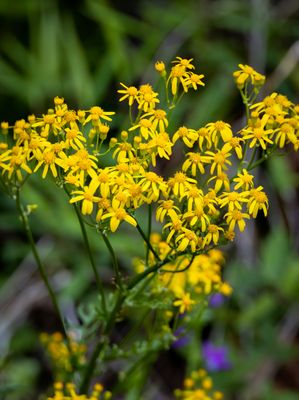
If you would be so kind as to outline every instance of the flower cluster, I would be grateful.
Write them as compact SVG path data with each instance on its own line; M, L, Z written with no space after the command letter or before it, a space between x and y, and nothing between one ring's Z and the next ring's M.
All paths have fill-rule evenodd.
M257 217L260 212L267 217L269 202L264 188L256 182L252 170L265 160L285 149L299 150L299 107L282 94L273 93L256 103L257 95L266 78L247 65L239 65L240 69L233 74L246 108L246 125L236 132L230 123L221 120L210 122L203 126L176 125L171 119L173 110L184 95L191 89L197 91L203 86L203 75L194 72L193 60L176 57L169 72L161 60L154 65L165 84L165 99L148 82L137 87L121 84L119 102L128 102L129 114L127 125L111 136L114 111L107 111L97 105L85 110L71 110L62 97L54 97L54 106L41 116L32 115L11 125L6 122L1 122L0 151L0 184L16 201L24 227L29 232L27 217L34 206L27 207L27 212L20 204L19 192L32 174L40 174L42 179L49 178L66 192L77 213L85 242L84 221L103 236L109 251L113 251L106 234L115 232L127 223L141 236L146 246L144 259L136 261L137 273L129 282L120 274L114 253L112 259L119 298L111 311L106 305L104 293L93 260L91 264L96 276L102 302L103 314L106 318L104 332L110 335L125 302L140 283L144 279L154 277L149 285L151 293L168 293L171 308L176 310L176 316L192 310L193 306L214 292L229 295L232 289L222 278L221 266L223 258L217 247L234 240L236 230L243 232L248 221ZM71 340L65 342L59 334L44 335L42 340L59 371L71 372L74 364L78 369L85 359L85 348ZM175 393L179 399L222 399L220 392L211 393L212 383L204 371L198 371L185 381L185 389ZM62 384L57 384L54 400L88 398L77 394L73 385L66 386L66 395ZM95 353L83 379L83 388L88 386L97 358ZM139 221L137 209L147 209L147 231L144 233L144 221ZM155 216L158 234L152 234L152 216ZM97 388L89 399L95 400L103 392ZM175 154L183 154L179 166L175 161ZM40 260L36 257L43 276ZM161 168L168 163L171 168Z
M164 265L160 272L152 282L152 287L155 292L165 291L166 288L172 296L176 299L173 303L175 307L179 307L179 311L181 314L191 310L193 305L199 302L213 292L221 293L226 296L231 295L232 289L230 285L222 280L222 266L224 259L222 252L217 249L211 249L205 254L196 255L192 260L186 255L178 256L168 263ZM157 234L151 234L151 240L152 248L162 261L167 255L172 253L172 249L167 242L162 240L161 235ZM135 266L138 272L144 271L145 267L143 260L135 260ZM154 265L155 261L155 255L150 251L150 257L149 266Z
M48 397L47 400L108 400L112 398L111 392L107 391L104 391L104 388L102 384L95 384L93 388L92 392L90 396L79 394L77 393L75 385L71 383L64 384L60 382L56 382L54 385L54 397Z
M212 379L208 376L206 371L202 369L192 372L190 377L186 378L184 382L184 389L177 389L175 392L175 398L183 400L223 400L223 395L221 392L213 390L213 383Z
M130 109L137 101L138 117L127 130L122 132L119 139L111 138L110 149L116 163L107 167L102 166L99 150L109 131L109 123L114 112L108 112L97 106L85 111L71 111L61 98L54 98L54 108L40 118L29 116L28 121L20 120L13 125L13 135L8 135L8 123L2 123L2 134L6 138L1 142L0 166L3 178L22 182L24 173L28 175L41 169L43 178L50 174L69 188L72 194L71 203L80 203L83 215L94 215L96 222L103 228L109 226L112 232L116 231L123 220L136 227L135 210L144 204L157 203L156 217L163 225L163 233L168 243L179 252L187 250L201 251L211 244L216 245L225 238L232 238L236 225L243 232L247 219L256 217L260 208L267 215L268 199L261 186L255 186L253 176L249 172L253 167L255 159L250 162L245 160L245 151L247 147L261 150L267 153L290 144L298 150L298 107L291 103L285 96L274 93L258 103L251 106L251 117L247 125L237 133L233 132L230 125L222 121L217 121L195 129L184 126L179 127L172 132L167 132L169 122L166 110L157 108L159 101L158 95L148 83L135 90L131 87L119 91L123 94L121 100L128 100ZM174 148L179 141L187 148L183 164L168 180L150 167L156 167L157 159L170 159ZM181 67L190 76L191 60L179 59L172 69L168 79L173 79L173 69ZM244 168L235 171L231 165L235 155ZM186 80L182 85L185 91Z
M252 85L257 87L261 87L265 82L265 76L264 76L256 71L250 66L241 64L239 64L239 66L240 70L235 71L233 75L238 88L243 89L245 85L251 84Z
M139 228L135 215L137 209L146 205L154 208L157 220L161 225L162 242L158 244L166 254L155 253L153 263L165 259L177 261L171 263L171 270L184 268L189 263L188 279L182 274L171 281L186 279L190 282L203 285L205 294L216 282L219 288L219 273L208 266L210 277L205 284L206 274L202 272L206 253L214 247L234 239L236 227L242 232L250 218L256 218L260 210L267 216L268 209L268 198L262 186L255 184L251 170L271 153L287 146L299 150L299 108L283 95L274 93L258 103L249 105L247 125L238 132L234 132L230 124L223 121L217 121L195 128L184 126L169 129L169 117L179 91L183 94L191 87L196 90L201 86L203 75L194 74L192 60L177 58L166 79L166 90L170 84L173 101L168 100L168 107L160 108L159 94L148 83L137 87L122 85L120 101L127 101L130 109L131 125L117 137L111 137L108 147L104 142L107 137L114 112L95 106L87 110L71 111L62 98L55 97L54 107L41 117L29 116L27 120L19 120L11 127L5 122L1 123L3 139L0 143L0 164L2 179L11 188L11 182L21 186L27 177L42 170L42 179L50 174L71 196L70 202L81 206L82 215L89 216L98 230L115 232L123 222ZM175 149L186 148L185 159L172 176L166 178L156 171L157 162L162 159L170 160ZM255 87L264 81L263 77L250 67L240 65L241 70L233 73L244 97L247 93L243 87L248 80ZM110 152L112 160L110 165L104 167L101 155ZM161 62L156 65L156 69L166 72ZM185 296L182 288L179 296ZM188 299L182 300L183 304L188 303Z
M66 340L60 332L56 332L52 334L43 333L39 336L42 344L45 348L52 363L55 369L55 374L56 378L64 378L67 374L72 372L78 369L85 364L86 360L85 353L86 355L86 345L79 343L72 339Z

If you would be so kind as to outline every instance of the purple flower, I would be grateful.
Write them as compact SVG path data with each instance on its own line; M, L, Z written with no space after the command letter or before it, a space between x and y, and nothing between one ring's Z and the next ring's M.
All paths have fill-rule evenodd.
M229 359L229 356L227 347L223 346L216 346L210 342L205 342L202 347L202 351L204 360L206 365L206 369L209 371L217 371L226 370L231 368L231 363Z
M172 345L173 348L176 349L183 347L189 343L190 339L190 338L186 333L184 327L179 327L174 333L174 335L176 338Z
M209 302L209 306L212 308L217 308L221 306L225 301L225 296L220 293L214 293L210 298Z

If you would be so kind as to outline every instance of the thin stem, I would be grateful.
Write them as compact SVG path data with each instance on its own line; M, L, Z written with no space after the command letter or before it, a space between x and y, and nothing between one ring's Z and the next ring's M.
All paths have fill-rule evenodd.
M253 169L262 163L268 158L266 157L262 157L250 166L248 166L247 170L249 171Z
M252 153L252 155L250 161L249 161L247 169L249 170L253 164L253 162L255 158L257 151L257 149L259 148L255 147Z
M116 321L116 317L120 310L131 289L133 288L146 277L150 274L157 271L162 266L169 262L169 256L163 260L161 260L151 267L147 269L133 278L131 280L127 286L127 291L118 290L117 297L115 304L109 316L103 335L106 341L102 339L96 346L92 355L81 384L80 389L80 393L86 393L95 368L96 367L96 363L101 352L104 348L109 342L109 335L113 329ZM194 256L198 254L195 252Z
M187 270L191 267L191 263L192 264L195 257L195 255L192 255L192 257L190 261L187 266L181 269L175 270L171 270L163 269L159 270L162 272L173 273L178 273L183 272Z
M133 121L132 112L132 107L130 104L129 109L129 113L130 123L132 127L134 123Z
M149 250L151 250L153 254L157 261L160 261L160 258L156 252L153 248L145 233L143 231L138 222L136 227L138 231L146 243Z
M112 246L106 234L106 233L101 230L99 230L107 248L111 256L112 260L112 262L115 274L116 282L118 286L121 290L123 290L123 286L122 277L119 268L117 258L114 251Z
M103 337L96 346L94 350L84 375L82 381L80 388L80 393L85 393L88 391L89 385L91 379L96 366L96 363L98 359L100 354L109 343L109 335L113 329L116 321L116 317L126 297L123 292L119 290L117 293L117 298L114 306L109 316L105 329L103 333Z
M165 93L167 105L169 105L170 101L169 99L168 86L168 82L166 76L163 77L165 89Z
M150 243L150 239L152 226L152 207L150 203L148 206L148 225L147 238L147 242L145 243ZM148 267L149 263L149 256L150 248L147 244L146 257L146 267Z
M164 265L169 262L169 259L165 259L162 261L157 262L154 266L150 267L144 271L140 273L133 278L131 280L127 286L127 290L129 291L134 287L147 276L152 273L155 272Z
M102 305L103 311L106 316L107 313L107 309L104 291L102 283L96 267L93 255L91 250L89 241L85 225L80 212L77 207L74 203L74 207L82 233L83 239L86 249L90 263L92 267L94 273L97 286L100 294Z
M38 267L39 272L45 285L47 289L53 305L55 310L61 321L63 327L67 337L67 332L62 314L58 305L58 302L56 298L54 290L53 290L49 281L43 264L40 257L37 249L35 243L29 222L28 217L21 203L20 198L20 189L16 188L15 198L17 209L20 215L21 221L29 241L34 258Z

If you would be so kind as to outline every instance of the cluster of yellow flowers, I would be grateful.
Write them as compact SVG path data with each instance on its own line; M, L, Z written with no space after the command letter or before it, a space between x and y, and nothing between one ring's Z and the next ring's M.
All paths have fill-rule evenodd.
M0 180L3 187L13 196L15 189L20 189L32 174L41 172L42 179L49 177L70 195L70 200L97 230L116 232L124 221L136 228L146 242L148 250L144 262L137 261L138 271L159 271L154 288L167 287L175 299L173 304L181 314L192 309L196 294L209 295L213 290L229 295L232 289L221 277L222 256L216 247L234 239L237 227L242 233L248 220L256 217L261 210L266 217L268 210L268 198L262 186L256 185L251 170L272 154L286 148L299 149L299 107L280 94L273 93L255 104L256 97L266 78L249 66L240 64L240 69L233 74L237 86L240 90L247 113L247 124L236 133L228 122L218 121L195 127L177 126L170 120L173 109L182 96L191 89L198 90L203 86L203 75L195 73L194 60L176 57L169 72L161 60L154 65L165 83L165 102L149 83L138 87L121 84L120 101L128 101L130 123L115 137L110 136L110 127L115 111L105 111L101 106L94 106L86 110L71 110L61 97L54 97L54 106L40 117L33 115L12 124L1 122L0 151ZM85 348L71 340L67 345L60 334L45 335L41 338L55 364L63 371L70 371L75 358L77 365L85 361ZM212 382L201 369L185 381L185 389L176 391L176 398L190 400L194 399L218 400L223 397L218 391L211 394ZM161 230L159 234L145 235L137 220L136 210L145 205L154 213ZM85 395L77 395L74 385L70 384L64 389L62 384L56 383L54 397L48 400L88 399ZM171 167L165 174L159 173L160 160L171 160L173 154L179 152L184 157L178 169L169 177ZM94 400L102 394L102 386L98 385L89 399ZM107 400L110 395L107 391L102 397ZM107 166L107 153L111 156Z
M196 301L191 298L191 294L200 298L208 296L213 292L218 292L227 296L231 294L232 290L230 285L222 280L222 265L224 261L223 253L217 249L211 249L205 254L199 254L190 260L186 255L179 256L163 266L159 273L152 282L153 291L157 292L162 291L165 293L166 288L172 293L176 299L173 304L178 307L181 314L191 310ZM172 250L168 243L162 240L161 235L153 233L150 239L153 249L162 261ZM140 273L146 268L143 259L135 259L135 265L136 271ZM150 266L155 264L155 255L150 251L149 264Z
M138 228L135 211L143 205L155 205L156 220L162 225L162 239L159 244L168 257L174 256L177 261L170 266L175 270L189 264L188 278L177 278L204 283L201 278L204 253L218 245L234 239L236 227L243 232L247 219L256 218L260 209L267 216L268 199L263 187L254 185L254 176L249 172L271 153L287 146L299 150L299 106L294 104L283 95L274 92L259 103L251 104L247 89L253 87L253 95L266 79L247 65L240 65L240 69L233 74L248 107L248 122L239 132L233 132L231 125L223 121L217 121L195 128L180 126L170 129L169 120L179 94L183 94L190 89L198 90L203 84L203 75L195 74L192 59L177 57L168 74L162 60L154 66L164 79L167 94L165 108L159 108L160 98L151 85L143 84L139 87L122 85L120 101L128 101L131 124L116 137L110 137L109 144L105 144L114 112L95 106L87 110L71 110L60 96L54 99L54 107L41 117L29 116L27 120L18 120L12 127L6 122L1 123L0 159L1 181L10 191L13 186L20 187L31 174L42 170L42 179L50 174L71 196L70 203L81 204L82 214L88 216L98 230L115 232L124 221ZM175 150L186 149L181 167L171 177L162 176L156 171L157 161L163 159L169 160ZM213 280L219 284L219 272L212 269L208 272L213 276L205 285L205 293ZM111 165L104 166L101 160L103 155L110 152L112 159ZM155 251L153 263L163 259L163 255ZM190 261L191 255L198 256ZM150 265L148 258L146 268ZM197 271L196 279L193 271Z
M217 121L196 129L181 126L173 132L167 132L168 124L167 111L156 108L160 98L147 83L139 88L129 87L119 91L123 94L121 100L128 99L130 107L137 103L139 112L136 120L127 131L122 131L119 140L111 137L110 148L114 147L112 157L116 160L115 164L107 167L101 166L100 148L108 133L112 112L108 112L97 106L85 111L69 110L63 99L56 97L54 101L56 107L40 118L29 116L28 121L20 120L13 125L13 137L8 136L8 123L1 123L4 139L0 144L0 165L3 178L23 180L23 173L30 174L42 168L42 178L46 177L49 171L56 178L73 189L71 202L82 202L82 214L92 214L95 208L95 221L103 227L109 219L111 231L115 231L123 220L135 226L134 211L143 204L158 203L156 216L158 221L165 223L163 229L169 243L180 252L189 248L193 251L205 249L210 243L218 244L220 238L226 236L231 239L236 223L242 231L245 226L245 219L256 216L260 209L267 213L268 201L262 187L254 187L253 176L247 171L253 166L244 162L242 170L228 174L228 169L232 169L233 152L242 161L245 156L245 146L256 147L266 151L274 146L281 148L291 143L298 150L298 107L291 103L285 96L275 93L251 107L252 111L248 125L237 134L233 133L230 125L222 121ZM180 141L191 151L186 152L182 167L172 177L165 179L149 167L155 167L157 158L170 159L175 144ZM170 72L169 79L175 79L173 69L185 69L193 67L190 60L180 60ZM188 88L185 78L180 81L183 88ZM217 223L221 214L221 224ZM91 127L86 127L90 121Z
M246 84L250 84L254 86L255 87L261 87L265 82L265 76L262 75L256 71L250 66L241 64L239 64L239 66L240 70L235 71L233 74L234 77L238 88L243 89L244 88Z
M221 400L224 398L222 393L218 391L213 391L213 383L212 379L208 376L206 371L202 369L192 372L190 377L185 379L184 384L184 390L178 389L175 392L175 398L183 400Z
M76 388L74 384L70 383L64 384L60 382L56 382L54 385L54 397L48 397L47 400L110 400L112 397L111 392L105 391L102 384L95 384L92 392L90 396L77 394Z
M63 378L69 373L73 372L75 367L77 369L81 366L85 364L86 360L86 344L81 344L72 339L67 342L66 340L60 332L56 332L52 334L42 333L40 336L40 340L46 350L55 369L54 373L55 373L56 378Z

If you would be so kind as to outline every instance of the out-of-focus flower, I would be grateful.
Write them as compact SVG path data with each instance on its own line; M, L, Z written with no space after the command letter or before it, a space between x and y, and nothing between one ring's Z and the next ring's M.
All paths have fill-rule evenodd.
M178 349L183 347L187 345L189 343L190 339L190 337L186 332L184 328L185 327L179 327L174 333L174 337L175 335L176 339L173 343L172 346L174 349Z
M214 293L210 298L209 302L209 306L212 308L217 308L221 306L222 306L226 299L224 295L220 293Z
M224 346L217 346L212 343L208 341L203 344L202 349L203 356L206 366L207 371L217 371L226 370L231 368L231 362L229 358L228 348Z

